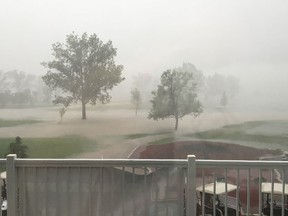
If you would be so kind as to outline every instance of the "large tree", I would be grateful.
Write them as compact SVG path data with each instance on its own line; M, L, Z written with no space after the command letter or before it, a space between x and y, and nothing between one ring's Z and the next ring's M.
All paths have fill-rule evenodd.
M86 119L86 104L89 103L95 105L97 101L99 101L104 104L109 102L111 98L108 91L125 79L120 76L124 66L115 64L114 58L117 54L117 50L113 46L111 41L104 43L94 34L88 36L86 32L81 36L76 35L74 32L67 36L66 43L56 43L52 45L54 60L41 64L50 70L42 77L44 82L53 89L62 89L64 94L56 96L55 100L53 102L56 104L62 104L66 107L70 105L71 103L80 101L82 105L82 119Z
M179 129L178 128L178 120L186 115L191 114L197 116L203 111L202 106L200 102L197 98L196 88L196 84L193 77L193 73L189 72L181 71L176 69L165 71L161 76L161 83L156 90L152 92L153 97L151 101L152 107L149 113L148 118L156 120L160 119L169 118L175 118L175 130Z

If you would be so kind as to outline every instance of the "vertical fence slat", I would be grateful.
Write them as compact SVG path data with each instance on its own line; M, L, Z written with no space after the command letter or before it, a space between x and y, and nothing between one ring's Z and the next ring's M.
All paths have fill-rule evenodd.
M17 207L16 200L17 202L16 195L16 169L15 165L16 155L14 154L9 154L7 157L7 162L6 166L7 172L7 202L9 205L8 209L7 210L7 215L10 216L16 216Z
M187 188L187 193L188 191L187 198L187 216L196 216L196 159L195 155L188 155L188 163Z
M122 174L121 172L122 176L122 200L121 204L122 208L122 216L125 216L125 205L126 201L125 196L125 172L124 174L125 170L125 167L122 167Z
M259 195L258 193L259 200L258 204L259 204L258 214L261 215L262 211L262 204L263 200L262 193L262 171L263 170L259 169L259 173L258 178L259 176L258 180L259 178L259 189L258 187Z
M251 214L250 213L250 169L248 169L247 178L247 215Z
M239 177L240 179L239 174L240 171L239 168L237 168L237 184L236 199L236 216L239 216L239 208L240 198L240 194L239 187L240 189L239 184Z
M79 193L78 200L78 213L79 215L83 215L82 210L81 200L84 198L82 197L83 195L81 192L81 180L82 182L81 173L81 169L80 167L76 170L78 170L78 183L77 181L78 185L78 195Z
M153 179L153 182L153 183L155 186L153 190L157 190L152 192L154 193L155 191L155 213L153 214L158 215L158 209L159 189L157 183L158 182L154 182L155 181L157 180L159 175L158 170L160 169L156 168L155 171L156 169L155 174L155 179Z
M147 201L148 203L147 198L148 200L147 193L148 195L147 190L147 172L148 168L146 166L144 169L144 194L143 192L144 196L144 215L149 215L147 214L148 210L148 206Z
M69 191L70 183L71 176L70 175L70 167L67 167L67 177L68 175L67 184L67 191ZM64 207L67 207L63 209L66 209L67 215L70 215L70 207L69 209L70 203L70 196L68 196L67 199L67 204L69 204Z
M273 198L274 194L274 169L271 169L270 173L271 179L271 192L270 207L270 216L273 216L273 209L274 211L273 207L273 203L274 197Z
M133 207L132 205L133 211L132 209L133 213L133 216L136 215L136 205L135 201L136 197L135 194L136 196L136 190L135 183L136 185L135 178L135 167L133 167L132 170L132 183L133 181L132 185L133 189L132 194L133 198L132 196Z
M215 171L213 171L213 181L214 185L213 190L213 216L216 216L216 194L215 196L216 192L216 182Z
M168 196L169 191L168 193L169 183L169 168L165 169L166 171L166 180L165 195L166 195L165 200L165 205L166 215L168 215L168 209L169 205L168 202L169 196L168 198L169 194Z
M27 212L26 205L26 171L25 173L26 169L24 168L22 168L21 171L22 171L21 173L21 177L22 183L21 181L22 188L21 186L22 190L21 188L22 195L22 199L19 201L21 202L20 209L23 211L22 214L24 216L28 215L25 213L27 213L26 210Z
M225 170L225 214L223 215L227 216L228 215L227 211L228 213L227 208L227 193L228 189L227 186L228 188L227 183L227 167Z
M205 201L206 203L205 198L205 194L204 196L205 190L205 172L203 168L202 170L202 200L201 204L202 210L202 215L205 215Z
M113 186L114 182L114 169L112 169L111 180L112 185L111 194L111 206L114 206L114 198L115 200L114 196L115 194L114 193L115 187ZM111 213L112 211L111 215L114 216L114 209L111 209Z
M285 191L285 176L286 178L285 174L286 174L284 169L282 169L282 174L281 172L282 178L282 192L281 201L282 207L281 212L282 216L286 215L285 214L284 207L285 209L285 195L284 197Z
M2 206L4 198L3 199L2 192L2 188L0 184L0 188L1 200L1 205L0 216L2 216ZM6 185L3 185L3 189L4 187ZM2 182L1 181L1 183L2 183Z

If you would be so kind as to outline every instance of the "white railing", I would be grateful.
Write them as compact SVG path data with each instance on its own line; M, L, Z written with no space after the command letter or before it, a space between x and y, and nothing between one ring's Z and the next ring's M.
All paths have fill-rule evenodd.
M271 205L269 211L269 215L288 215L285 211L285 205L287 209L287 197L285 197L288 193L286 181L287 177L286 173L288 166L288 161L263 161L221 160L196 160L197 174L196 181L202 181L201 185L204 185L209 182L216 183L217 181L223 181L227 183L231 183L236 185L237 189L234 194L235 198L236 215L240 215L241 211L248 215L255 214L260 215L263 213L263 209L267 203L265 199L265 196L269 195L272 201L274 196L276 199L276 189L274 193L274 186L279 183L281 187L281 195L279 200L278 198L278 205L280 206L281 212L277 214L275 210L276 207ZM266 182L271 183L269 189L270 193L262 191L262 185ZM225 192L224 201L225 210L224 214L227 215L227 206L228 200ZM236 203L241 203L241 208L240 206ZM220 175L221 179L217 179Z
M278 202L280 209L275 210L271 204L267 214L272 215L286 215L285 204L285 195L288 191L285 190L286 172L288 161L270 161L196 160L195 156L189 156L183 160L110 160L102 159L98 160L78 159L19 159L12 155L8 155L7 160L0 160L0 164L6 164L7 178L8 216L38 216L47 215L52 216L65 215L69 216L92 215L109 216L149 215L153 216L164 215L170 216L179 215L193 216L206 214L219 215L216 211L221 210L221 215L236 215L244 214L249 215L256 214L261 215L264 207L267 203L263 201L262 188L262 182L272 182L269 197L272 201L276 197L274 183L281 183L283 191ZM218 196L219 190L214 186L212 193L212 205L211 209L205 207L208 200L205 185L211 183L215 186L217 182L224 182L224 193ZM230 192L230 185L235 185L236 190ZM206 196L202 195L205 190Z

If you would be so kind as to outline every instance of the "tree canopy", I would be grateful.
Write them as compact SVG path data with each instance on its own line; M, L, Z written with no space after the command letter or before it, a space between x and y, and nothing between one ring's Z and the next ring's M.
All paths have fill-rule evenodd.
M50 70L42 77L44 82L53 89L61 89L64 93L55 97L54 104L62 104L66 107L70 105L71 103L80 101L82 105L82 119L86 119L86 104L89 103L93 105L98 101L104 104L110 102L111 97L108 91L125 79L121 77L123 65L116 65L114 59L117 54L117 50L113 46L111 41L104 43L94 34L88 36L86 32L80 36L76 35L74 32L67 36L66 43L61 43L59 42L52 45L54 60L47 62L41 64Z
M193 77L193 73L175 69L173 70L166 70L161 76L161 83L156 90L152 92L153 97L151 101L152 107L149 113L148 118L156 120L160 119L169 118L175 118L175 130L179 129L178 128L178 120L186 115L191 114L198 116L203 111L201 102L197 98L196 88L196 84Z

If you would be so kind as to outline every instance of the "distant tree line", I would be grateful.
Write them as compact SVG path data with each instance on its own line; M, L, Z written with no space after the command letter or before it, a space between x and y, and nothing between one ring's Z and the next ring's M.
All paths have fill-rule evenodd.
M44 84L40 77L21 71L15 70L5 72L0 70L0 108L15 107L32 106L38 103L47 103L51 102L52 91L46 86Z

